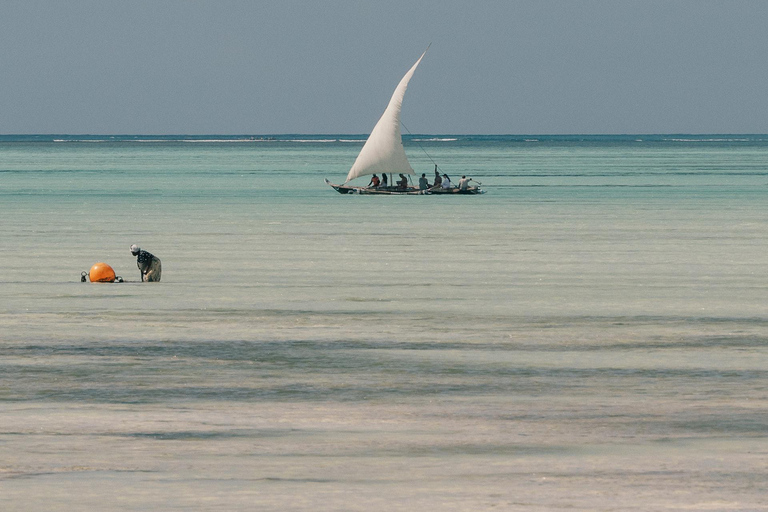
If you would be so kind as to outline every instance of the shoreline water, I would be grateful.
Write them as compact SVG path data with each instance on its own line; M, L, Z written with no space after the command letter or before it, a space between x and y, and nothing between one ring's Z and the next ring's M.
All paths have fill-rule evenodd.
M768 137L747 141L699 135L638 143L629 136L583 140L405 140L414 169L428 172L432 165L416 141L450 174L468 172L481 180L489 193L476 197L346 197L325 186L323 177L344 176L359 146L347 142L84 144L0 140L0 388L0 505L6 511L64 509L265 510L477 510L504 509L651 510L655 509L760 510L765 508L765 408L768 397L768 317L766 311ZM124 279L138 279L129 245L136 242L163 260L162 283L80 284L78 275L96 261L107 261Z

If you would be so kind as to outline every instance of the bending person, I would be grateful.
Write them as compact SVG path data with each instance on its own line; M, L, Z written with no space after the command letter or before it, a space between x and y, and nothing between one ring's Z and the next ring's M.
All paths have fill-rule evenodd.
M141 273L141 278L142 282L159 282L161 278L161 262L159 258L148 252L141 249L134 243L130 248L132 255L137 256L137 266Z

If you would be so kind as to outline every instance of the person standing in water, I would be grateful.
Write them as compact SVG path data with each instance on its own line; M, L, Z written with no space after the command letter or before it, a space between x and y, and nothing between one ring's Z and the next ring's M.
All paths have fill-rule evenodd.
M137 256L137 266L140 270L142 282L159 282L161 278L161 260L149 252L143 250L134 243L130 248L132 255Z

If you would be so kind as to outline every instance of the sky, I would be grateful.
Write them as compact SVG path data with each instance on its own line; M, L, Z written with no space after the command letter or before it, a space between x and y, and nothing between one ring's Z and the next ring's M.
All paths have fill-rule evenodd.
M401 117L409 132L436 134L641 134L664 133L768 133L768 0L313 0L67 0L1 0L0 5L0 134L367 134L372 129L400 79L430 43L430 49L410 83Z

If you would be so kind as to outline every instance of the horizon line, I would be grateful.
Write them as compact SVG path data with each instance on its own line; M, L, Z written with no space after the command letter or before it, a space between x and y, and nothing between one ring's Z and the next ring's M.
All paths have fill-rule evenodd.
M333 132L306 132L224 133L211 132L207 133L186 133L182 132L176 133L87 133L39 132L41 133L0 133L0 137L29 137L52 136L109 137L135 137L139 136L166 137L176 136L185 137L219 136L224 137L263 137L286 136L304 136L315 137L335 135L366 137L371 133ZM425 135L434 136L494 136L498 137L557 136L565 137L580 136L613 136L617 137L626 136L663 136L686 135L700 136L723 135L743 136L752 135L768 136L768 132L764 133L758 132L651 132L601 133L597 132L583 133L482 133L452 133L424 132L405 134L401 135L406 138Z

